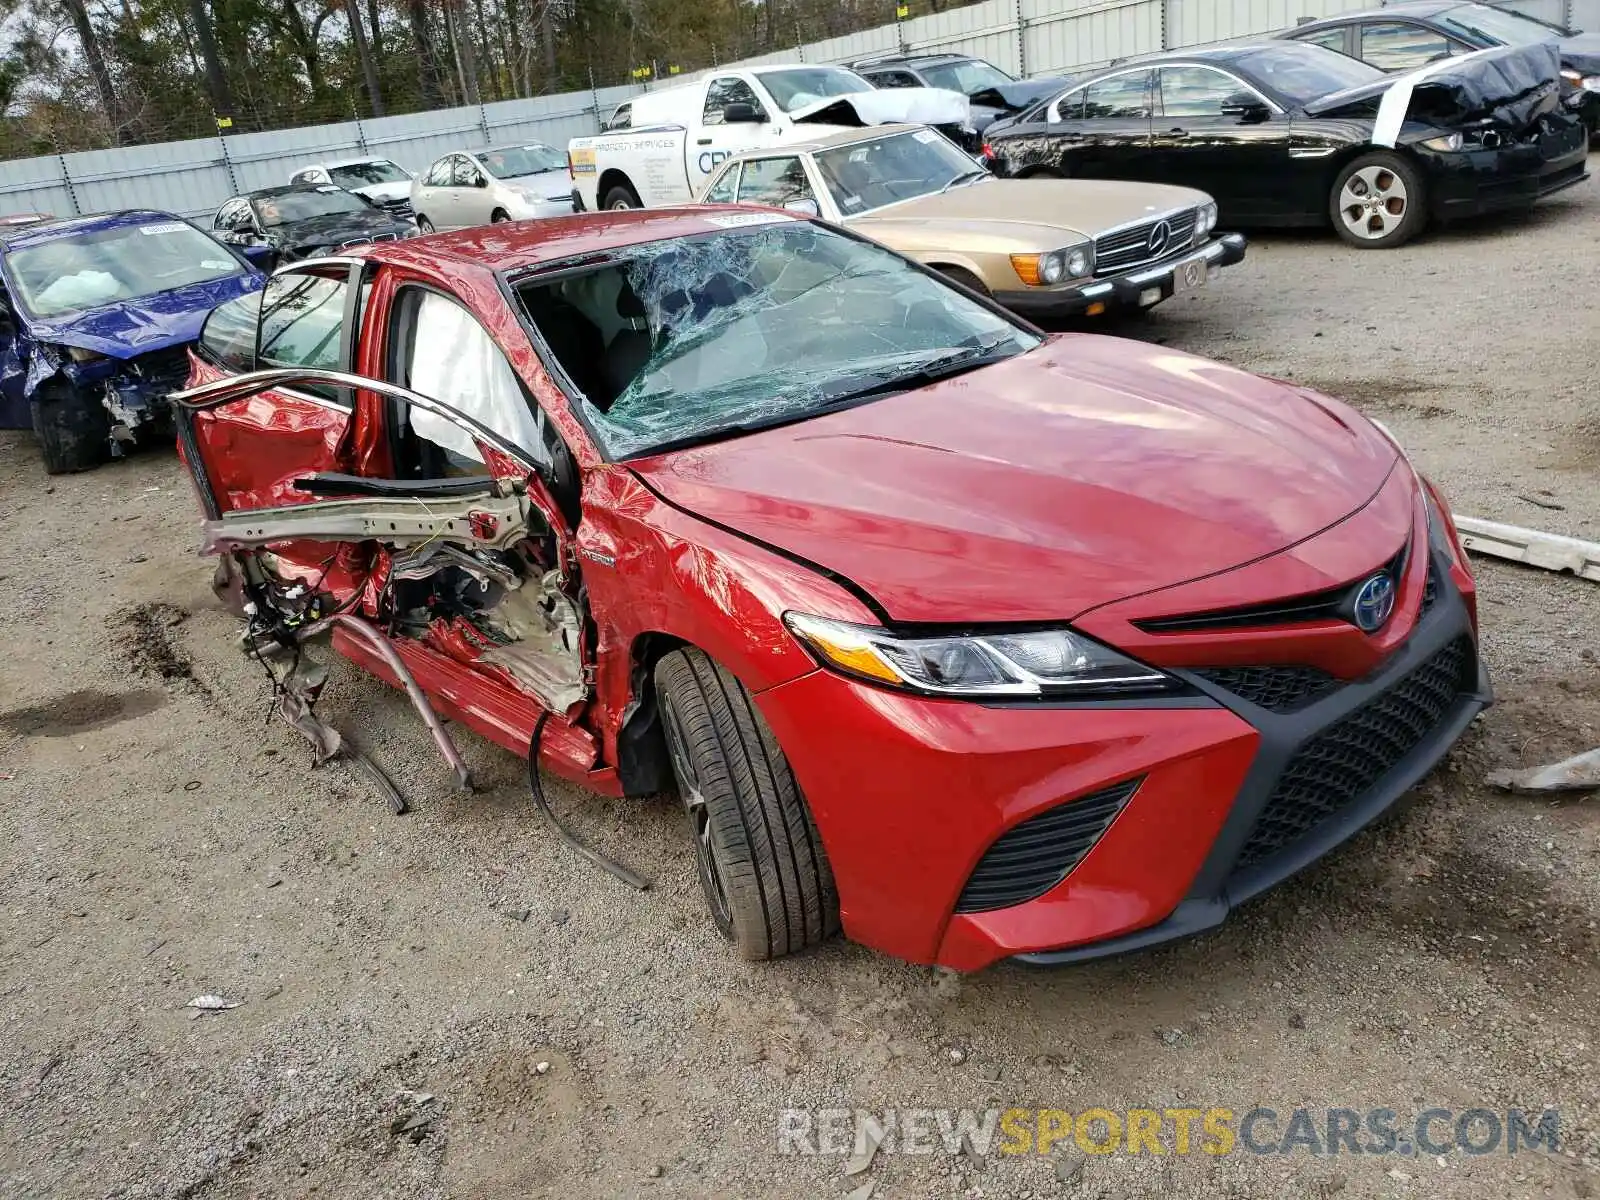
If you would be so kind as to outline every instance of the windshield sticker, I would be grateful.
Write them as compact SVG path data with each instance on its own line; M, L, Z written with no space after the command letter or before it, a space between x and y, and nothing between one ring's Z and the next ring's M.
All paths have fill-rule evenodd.
M201 260L201 266L207 269L218 270L228 270L236 264L226 261L211 259Z
M165 222L140 227L140 233L144 235L158 235L181 231L189 227L183 222Z
M725 229L781 222L792 219L776 213L709 215L703 218L706 222Z
M917 131L912 135L916 141L926 144L930 143L942 136L938 132L928 129L922 129Z
M851 150L847 160L852 163L856 163L863 162L867 159L869 150L866 146Z

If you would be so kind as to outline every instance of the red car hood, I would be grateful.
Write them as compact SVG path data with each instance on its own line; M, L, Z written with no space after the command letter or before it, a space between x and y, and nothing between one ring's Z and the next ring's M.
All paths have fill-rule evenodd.
M633 462L633 470L671 503L844 576L871 594L894 620L906 622L1060 621L1109 602L1223 571L1284 549L1347 517L1375 495L1399 456L1379 431L1342 404L1200 358L1117 338L1069 334L1023 356L931 386L801 423ZM1241 595L1239 604L1272 598Z

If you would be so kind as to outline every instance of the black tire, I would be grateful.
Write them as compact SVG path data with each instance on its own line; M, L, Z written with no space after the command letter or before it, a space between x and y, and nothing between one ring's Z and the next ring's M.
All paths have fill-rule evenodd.
M980 278L971 272L957 266L938 265L932 268L951 281L985 297L993 295Z
M490 223L505 223L510 221L511 219L508 213L501 209L495 209L491 214Z
M110 415L98 398L80 391L67 380L57 377L42 384L30 400L32 422L47 474L56 475L91 470L110 458Z
M436 230L431 220L424 215L419 213L416 217L417 224L420 232L425 235L434 233Z
M1413 163L1403 155L1387 151L1378 151L1360 156L1343 165L1335 175L1329 195L1329 216L1336 233L1347 243L1362 249L1396 249L1419 234L1427 227L1429 198L1423 178ZM1351 208L1347 219L1345 190L1347 183L1366 190L1364 194L1374 203L1382 202L1382 208L1367 210L1364 220L1360 208ZM1372 174L1381 191L1356 178L1365 172Z
M643 207L641 202L635 191L628 185L623 184L614 186L608 190L602 204L602 208L607 211L637 209Z
M698 649L684 649L665 656L655 668L656 687L675 778L686 809L703 890L715 924L746 960L778 958L816 944L839 931L838 902L834 881L819 836L787 762L772 733L738 680Z

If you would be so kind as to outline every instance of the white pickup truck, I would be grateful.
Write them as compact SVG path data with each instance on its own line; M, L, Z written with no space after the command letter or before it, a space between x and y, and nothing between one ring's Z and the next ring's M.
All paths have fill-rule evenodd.
M567 165L574 183L574 208L580 212L668 205L695 201L711 173L728 157L745 150L821 136L840 129L892 123L933 125L970 153L978 150L968 98L958 92L929 88L876 89L856 72L837 66L795 64L715 71L696 81L643 94L620 106L602 134L570 140Z

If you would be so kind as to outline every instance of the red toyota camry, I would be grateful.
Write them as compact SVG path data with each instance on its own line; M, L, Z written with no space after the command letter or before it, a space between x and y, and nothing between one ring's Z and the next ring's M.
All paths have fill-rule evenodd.
M279 667L285 717L315 732L315 688L288 647L330 630L335 648L410 693L449 756L441 715L602 794L679 793L713 921L748 958L789 954L836 932L908 960L973 970L1007 955L1057 964L1133 949L1206 928L1354 834L1422 778L1491 698L1477 649L1473 582L1445 503L1383 430L1334 399L1167 349L1087 334L1049 337L872 242L793 214L711 207L564 218L358 248L347 257L298 263L210 317L177 410L221 590L248 619L246 647Z

